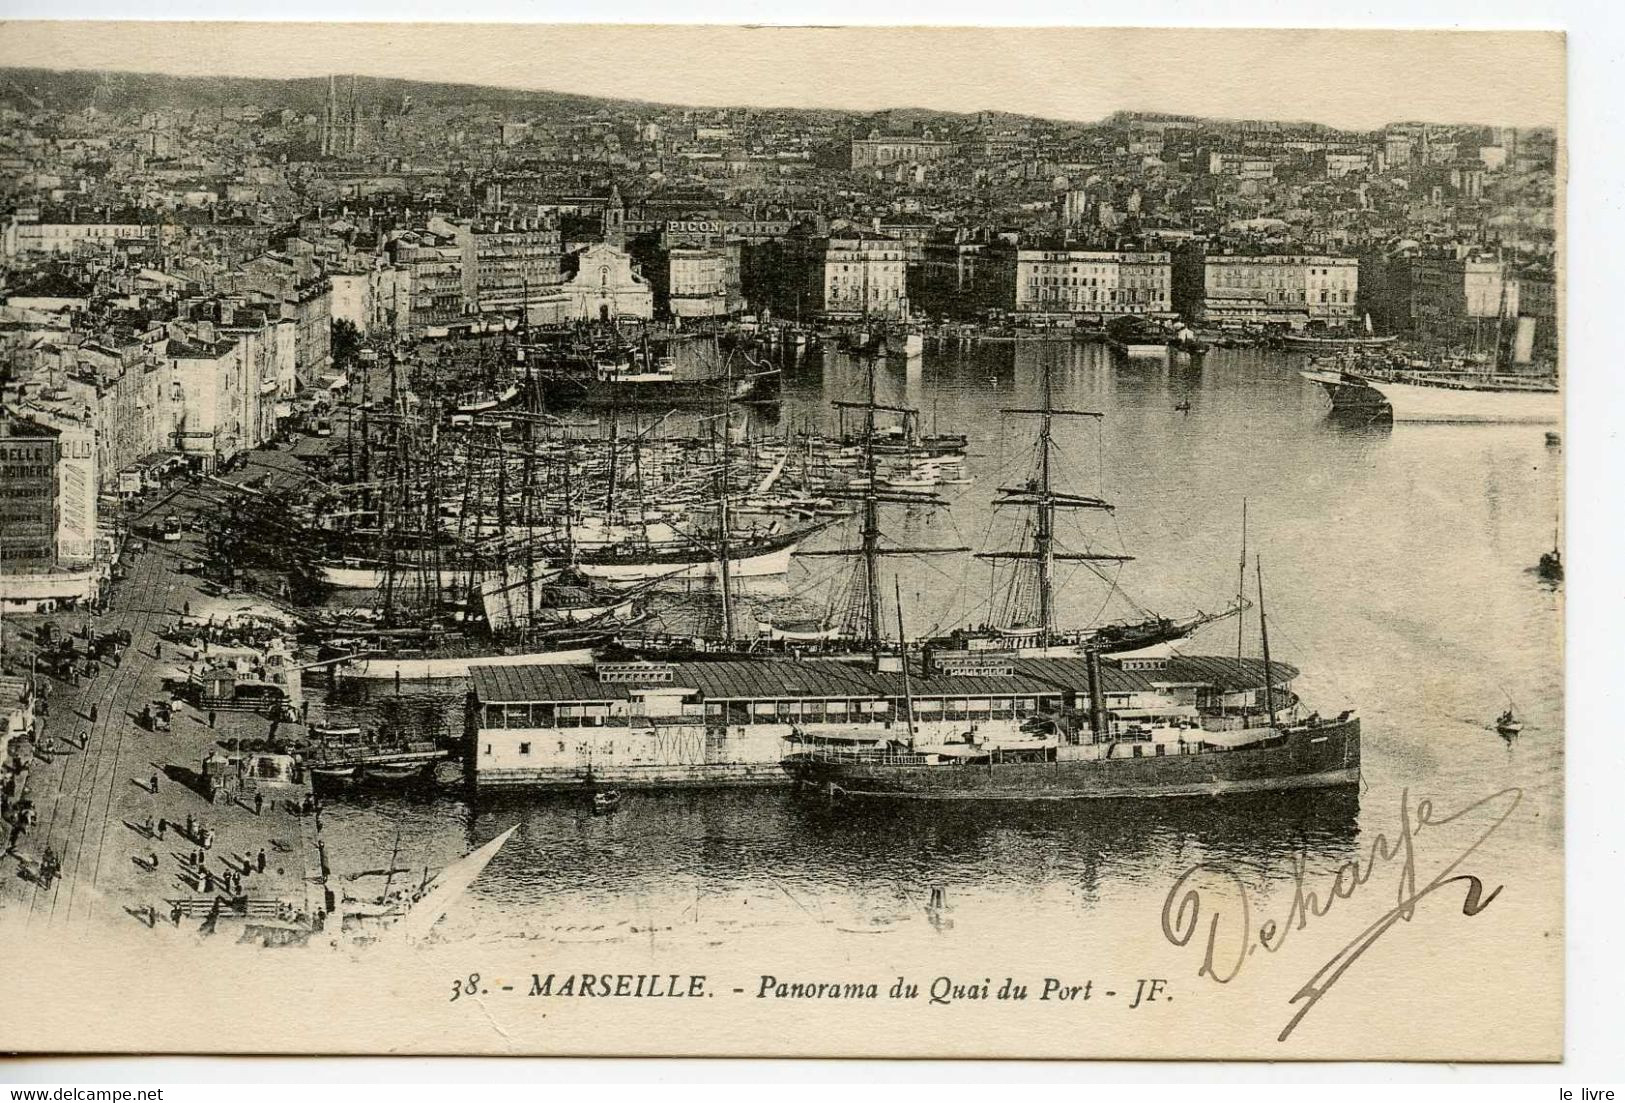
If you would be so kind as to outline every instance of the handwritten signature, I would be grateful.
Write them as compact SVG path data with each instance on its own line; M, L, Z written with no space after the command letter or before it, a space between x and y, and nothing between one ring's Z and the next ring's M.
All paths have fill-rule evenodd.
M1204 915L1208 915L1204 956L1197 973L1223 985L1232 981L1259 947L1274 954L1287 942L1290 933L1329 913L1338 899L1351 899L1379 870L1398 865L1397 903L1335 954L1300 987L1288 1003L1301 1005L1277 1037L1283 1042L1351 966L1397 923L1412 920L1418 903L1436 891L1458 883L1465 885L1461 913L1470 918L1487 908L1502 891L1499 885L1487 893L1479 877L1455 871L1507 820L1522 801L1522 789L1509 787L1448 814L1438 814L1430 800L1418 800L1413 809L1407 789L1401 794L1399 831L1392 841L1384 834L1378 834L1364 863L1357 858L1339 866L1320 896L1308 886L1307 856L1300 853L1293 858L1294 895L1285 921L1265 920L1255 927L1247 886L1231 868L1213 863L1197 863L1176 880L1164 902L1161 919L1164 936L1176 946L1186 946L1196 937ZM1494 818L1427 883L1418 889L1415 839L1425 830L1459 821L1481 811ZM1217 903L1203 894L1220 885Z

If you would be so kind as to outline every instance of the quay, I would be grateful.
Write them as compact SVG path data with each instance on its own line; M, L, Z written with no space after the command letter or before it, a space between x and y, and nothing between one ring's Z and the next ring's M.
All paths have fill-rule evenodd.
M0 924L31 928L79 925L88 921L134 923L171 937L236 930L239 937L264 942L298 942L321 930L334 906L321 836L322 814L308 774L263 746L274 722L253 712L170 703L175 668L196 659L204 647L164 639L184 620L197 624L243 607L244 595L223 594L184 568L199 558L198 535L191 533L173 544L130 535L123 544L104 606L4 617L4 679L15 686L24 725L10 724L0 770L7 849L0 867ZM119 639L113 652L64 667L41 662L48 645L87 636ZM183 487L136 516L196 513L205 501ZM244 477L275 466L276 454L255 454Z

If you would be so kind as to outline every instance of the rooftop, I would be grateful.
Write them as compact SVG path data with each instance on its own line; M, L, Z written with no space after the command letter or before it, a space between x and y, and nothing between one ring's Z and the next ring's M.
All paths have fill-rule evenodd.
M705 700L845 697L854 698L902 697L901 674L877 672L868 662L774 659L650 664L651 669L672 670L671 679L599 681L593 668L553 664L471 667L472 692L482 703L625 700L640 691L663 686L692 690ZM915 697L978 695L1051 695L1087 687L1087 665L1084 659L1014 659L1012 675L912 675L910 690ZM1206 686L1220 692L1261 686L1263 661L1229 657L1173 656L1162 668L1125 670L1109 662L1101 664L1106 693L1146 691L1173 684ZM1278 661L1270 666L1277 685L1292 681L1299 671Z

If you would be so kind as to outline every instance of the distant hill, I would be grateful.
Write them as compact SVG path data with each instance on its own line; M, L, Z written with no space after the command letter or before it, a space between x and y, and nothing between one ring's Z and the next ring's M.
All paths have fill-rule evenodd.
M185 77L152 73L0 67L0 105L26 110L75 111L94 105L113 111L146 111L165 107L196 110L253 104L267 110L319 111L327 95L328 77L285 79L233 77ZM536 90L363 76L357 80L357 99L370 112L399 106L407 96L416 105L435 108L500 109L552 121L568 121L586 115L640 107L662 111L689 111L714 117L732 109L726 107L664 104ZM1163 121L1194 121L1218 127L1255 125L1248 120L1120 111L1093 123L1070 122L995 111L957 113L930 108L900 107L877 111L844 110L831 108L753 109L844 123L855 136L877 129L884 133L920 133L927 129L952 129L976 118L1005 128L1040 122L1074 129ZM1276 129L1334 131L1330 127L1308 122L1256 123ZM340 74L340 97L347 96L348 77Z
M95 71L64 71L34 68L0 68L0 103L20 109L81 110L94 104L109 110L204 109L253 104L269 110L319 111L329 91L327 77L287 79L228 77L185 77L147 73ZM546 91L368 77L357 80L357 100L368 107L399 103L407 96L420 105L442 107L508 106L536 115L576 116L634 103ZM347 95L348 80L340 77L340 96Z
M93 104L111 111L143 111L165 108L195 110L254 104L268 110L318 111L326 100L328 77L284 79L231 77L185 77L151 73L0 67L0 104L20 109L81 110ZM561 121L594 113L640 106L663 111L685 111L715 114L728 108L650 103L646 101L593 97L552 91L361 76L357 83L357 100L370 110L380 105L398 105L409 95L415 105L440 108L508 108L514 112ZM771 109L778 113L847 122L857 134L876 127L884 131L917 132L926 128L959 125L979 115L1013 126L1037 119L1003 112L958 113L926 108L899 107L876 112L827 108ZM347 95L348 75L339 74L340 99Z

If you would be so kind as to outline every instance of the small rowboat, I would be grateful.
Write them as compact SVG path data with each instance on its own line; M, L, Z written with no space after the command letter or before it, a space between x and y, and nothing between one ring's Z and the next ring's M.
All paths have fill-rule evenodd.
M608 789L595 792L592 797L592 807L595 815L610 814L617 810L621 801L621 795L618 789Z
M1504 736L1513 736L1519 734L1523 727L1522 722L1516 718L1512 710L1508 709L1497 718L1496 725L1497 732Z
M354 765L342 765L340 766L314 766L310 768L311 774L319 778L338 780L353 778L358 768Z
M425 773L425 764L421 762L411 762L407 763L390 763L368 764L365 768L365 776L368 781L389 782L404 782L417 779Z

